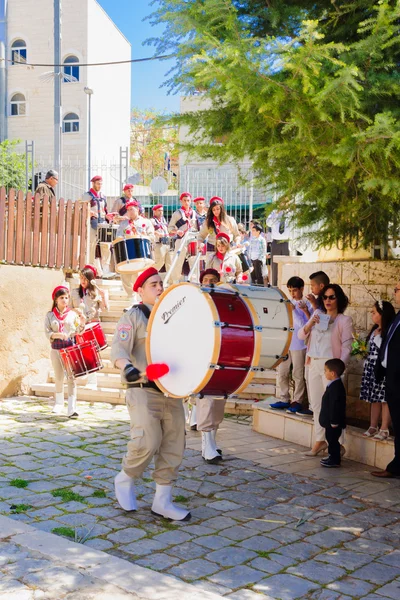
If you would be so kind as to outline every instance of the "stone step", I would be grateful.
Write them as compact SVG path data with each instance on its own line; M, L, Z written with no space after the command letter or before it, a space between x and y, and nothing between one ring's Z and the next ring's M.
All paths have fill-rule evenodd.
M95 390L91 390L80 386L78 386L77 393L77 399L90 402L104 402L112 404L125 404L125 391L121 389L105 388L99 388ZM44 397L54 396L55 392L55 387L53 383L48 383L46 384L32 384L31 389L34 395ZM67 386L64 384L64 393L67 398Z
M97 372L97 385L99 389L113 389L124 390L127 389L123 387L120 376L120 372L116 373L104 373L102 369L101 371ZM76 382L79 387L84 387L87 383L87 376L83 377L76 378ZM51 371L49 377L49 383L55 383L54 372Z
M101 321L101 325L103 330L105 334L114 334L117 325L117 321ZM112 340L112 335L111 338Z
M111 312L120 311L121 314L125 308L129 308L132 304L133 302L127 298L126 299L110 300L109 303L109 307Z
M246 387L243 391L235 395L236 398L240 398L249 399L253 398L259 400L275 394L276 389L274 385L268 384L251 384Z

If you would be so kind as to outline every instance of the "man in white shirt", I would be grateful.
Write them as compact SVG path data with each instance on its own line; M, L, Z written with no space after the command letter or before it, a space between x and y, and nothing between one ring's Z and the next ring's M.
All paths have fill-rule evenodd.
M267 217L267 224L271 229L271 263L272 285L277 286L278 266L273 260L274 256L289 256L289 244L291 233L289 226L289 221L287 213L280 211L274 211Z

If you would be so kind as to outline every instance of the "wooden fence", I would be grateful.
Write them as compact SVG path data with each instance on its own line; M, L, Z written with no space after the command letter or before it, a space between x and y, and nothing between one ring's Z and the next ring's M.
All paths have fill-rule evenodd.
M10 189L6 195L6 188L0 188L0 264L25 265L77 271L87 263L88 229L88 203L51 199L46 196L41 200L39 195L33 196L30 192L25 197L23 192Z

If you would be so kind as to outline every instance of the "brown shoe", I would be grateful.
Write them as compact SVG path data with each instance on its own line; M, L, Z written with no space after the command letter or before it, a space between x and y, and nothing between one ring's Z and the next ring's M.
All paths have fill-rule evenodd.
M371 475L375 477L386 478L393 478L394 476L392 473L386 470L382 470L384 471L374 471L370 473Z

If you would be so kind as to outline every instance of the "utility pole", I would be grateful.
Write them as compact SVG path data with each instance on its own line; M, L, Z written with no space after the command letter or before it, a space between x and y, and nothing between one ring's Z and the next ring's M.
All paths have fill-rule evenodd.
M62 80L61 61L61 0L54 0L54 81L54 168L58 171L60 184L60 194L62 197L62 189L63 183L61 171L62 171L62 144L61 91Z
M0 142L4 141L7 137L7 74L8 66L6 62L7 54L7 0L0 0Z

